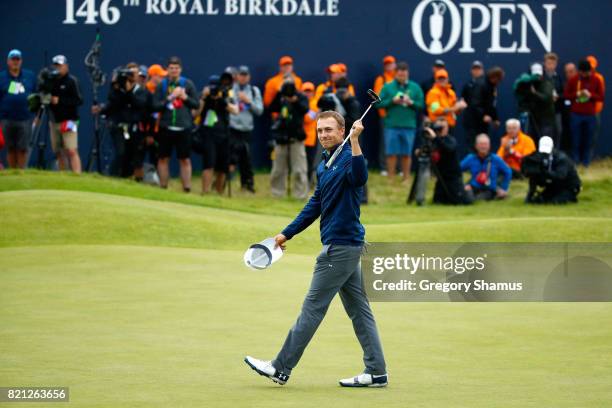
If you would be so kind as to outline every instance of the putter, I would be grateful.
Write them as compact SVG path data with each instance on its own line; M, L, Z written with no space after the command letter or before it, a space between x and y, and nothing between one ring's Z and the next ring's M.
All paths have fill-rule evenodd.
M372 101L370 103L368 107L358 121L362 121L367 114L373 106L381 101L380 97L372 89L368 89L367 93L369 97ZM352 134L352 130L351 130L340 146L336 150L324 166L328 169L333 163L342 150L343 147L350 138Z

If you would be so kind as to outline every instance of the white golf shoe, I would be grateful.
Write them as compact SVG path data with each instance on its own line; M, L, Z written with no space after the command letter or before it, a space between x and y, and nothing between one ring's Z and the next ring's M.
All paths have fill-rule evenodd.
M246 364L250 366L254 371L263 376L267 377L273 381L281 385L285 385L289 378L289 375L283 373L277 370L271 363L271 361L265 361L254 358L250 356L246 356L244 360Z
M357 376L350 378L340 380L339 384L344 387L384 387L388 385L388 378L387 374L379 375L373 375L364 373Z

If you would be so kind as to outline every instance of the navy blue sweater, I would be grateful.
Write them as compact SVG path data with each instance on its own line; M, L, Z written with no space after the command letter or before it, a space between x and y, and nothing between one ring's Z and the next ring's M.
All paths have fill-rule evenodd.
M365 158L361 155L352 157L351 146L347 143L330 168L325 169L325 163L330 156L326 151L324 159L317 168L317 174L318 182L314 194L295 220L281 232L289 239L301 232L311 224L320 216L320 228L321 240L324 245L330 244L360 246L364 241L365 230L360 221L360 200L363 188L368 178L368 173Z

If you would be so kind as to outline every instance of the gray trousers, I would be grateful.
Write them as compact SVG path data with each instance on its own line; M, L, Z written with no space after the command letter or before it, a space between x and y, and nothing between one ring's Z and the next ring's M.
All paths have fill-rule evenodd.
M360 343L364 353L365 373L376 375L386 374L386 365L375 321L362 285L360 256L363 246L324 245L323 249L317 258L311 285L303 304L301 312L295 324L290 330L281 350L272 364L278 370L289 375L298 362L324 317L332 300L338 292L345 309L352 322L355 333Z
M274 197L282 197L286 196L287 181L290 169L294 182L291 190L293 197L302 200L307 199L309 191L308 176L307 172L308 168L305 147L302 141L296 141L289 144L275 146L275 158L273 162L270 180L271 184L271 192Z

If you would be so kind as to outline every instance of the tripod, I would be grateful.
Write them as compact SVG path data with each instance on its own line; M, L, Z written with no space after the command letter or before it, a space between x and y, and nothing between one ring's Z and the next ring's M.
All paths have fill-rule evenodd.
M49 105L49 101L44 100L40 108L35 117L32 132L32 138L30 144L30 149L33 150L36 146L37 150L36 168L44 170L46 167L46 157L45 157L47 142L47 134L42 131L45 123L47 123L47 128L50 118ZM46 99L50 99L50 95Z
M102 127L99 115L95 114L94 117L94 139L88 155L87 172L92 172L95 164L97 169L98 173L102 174L103 172L101 152L105 141L106 133Z

